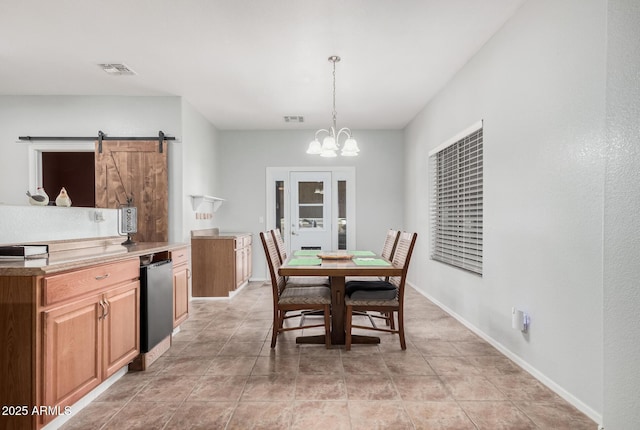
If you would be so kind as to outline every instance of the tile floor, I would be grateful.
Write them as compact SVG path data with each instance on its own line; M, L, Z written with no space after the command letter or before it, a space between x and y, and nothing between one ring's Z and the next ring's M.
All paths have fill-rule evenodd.
M190 318L175 337L171 349L145 372L130 372L65 424L62 430L87 429L208 429L354 429L548 429L595 430L597 425L410 287L405 295L407 350L401 352L397 336L381 333L381 345L354 345L349 353L342 348L327 350L322 345L295 345L296 330L280 336L275 350L270 349L271 303L270 287L261 283L252 283L230 301L193 301Z

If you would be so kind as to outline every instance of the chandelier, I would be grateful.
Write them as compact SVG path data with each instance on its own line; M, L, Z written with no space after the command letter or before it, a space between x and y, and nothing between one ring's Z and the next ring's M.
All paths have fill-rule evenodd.
M336 105L335 101L336 95L336 74L335 69L336 63L341 60L339 56L332 56L327 59L333 63L333 100L332 127L329 129L320 129L316 131L315 138L310 144L306 152L307 154L318 155L325 157L336 157L340 146L339 140L342 134L346 137L341 150L341 156L357 156L359 149L356 140L352 137L352 133L350 129L345 127L338 130L336 124ZM325 134L321 144L319 140L319 136Z

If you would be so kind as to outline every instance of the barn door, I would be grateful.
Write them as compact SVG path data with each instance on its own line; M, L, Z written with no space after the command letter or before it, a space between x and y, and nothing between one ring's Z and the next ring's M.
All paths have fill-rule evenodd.
M95 161L96 207L105 208L118 208L127 204L127 199L132 198L131 205L136 207L138 212L137 227L137 233L133 235L133 240L137 242L166 242L168 238L168 186L167 163L167 145L164 141L164 150L160 153L158 141L103 141L101 153L96 142Z

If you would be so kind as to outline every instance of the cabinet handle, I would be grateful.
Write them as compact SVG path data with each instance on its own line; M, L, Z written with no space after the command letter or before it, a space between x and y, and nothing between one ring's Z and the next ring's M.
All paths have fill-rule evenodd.
M184 254L181 254L176 257L176 258L180 258L184 257Z
M110 303L106 299L104 300L106 312L103 317L104 318L105 318L109 315L110 311Z
M187 268L187 279L190 279L192 275L191 274L191 270Z
M101 315L98 318L98 320L102 320L106 315L105 314L106 310L105 305L103 300L102 298L99 302L100 305L102 309Z
M108 278L110 275L110 273L106 273L106 274L100 276L96 276L95 279L98 280L102 280Z

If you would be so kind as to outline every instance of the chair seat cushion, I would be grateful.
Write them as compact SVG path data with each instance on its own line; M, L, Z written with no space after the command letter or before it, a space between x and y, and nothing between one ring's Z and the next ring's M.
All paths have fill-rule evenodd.
M331 300L331 295L330 290L324 286L307 286L303 287L286 287L280 295L279 300L279 304L330 304Z
M397 298L389 299L363 298L358 298L354 299L352 294L352 297L345 297L345 305L355 306L374 307L379 307L383 306L385 307L396 308L399 306L399 302Z
M386 281L356 281L348 281L345 286L345 295L354 300L391 300L396 298L397 292L396 286Z
M287 278L287 286L295 287L320 286L322 285L328 287L330 286L330 282L328 277L312 276L291 276Z

